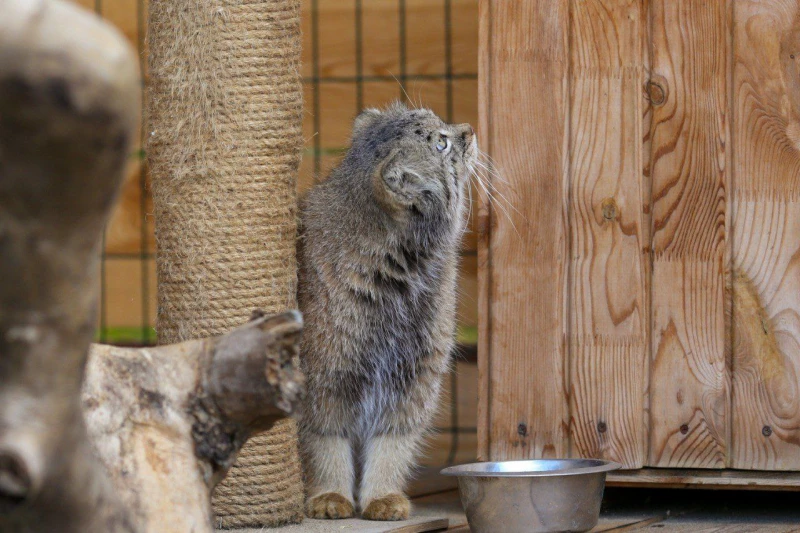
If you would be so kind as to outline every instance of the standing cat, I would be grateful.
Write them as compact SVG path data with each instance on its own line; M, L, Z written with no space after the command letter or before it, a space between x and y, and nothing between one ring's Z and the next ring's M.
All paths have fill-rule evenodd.
M464 226L468 177L478 155L473 129L469 124L447 125L430 110L395 105L384 111L367 109L355 119L351 146L339 166L308 194L301 208L301 236L298 250L299 272L299 305L304 314L305 327L301 343L301 361L308 380L307 401L301 427L301 441L308 481L306 512L312 518L344 518L354 515L357 501L365 519L399 520L408 518L411 505L403 492L422 440L430 424L454 346L458 251Z

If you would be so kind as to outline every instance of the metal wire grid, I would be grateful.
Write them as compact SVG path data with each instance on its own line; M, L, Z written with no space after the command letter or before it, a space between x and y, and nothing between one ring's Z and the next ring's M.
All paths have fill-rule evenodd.
M140 128L138 146L130 157L138 160L139 212L139 252L111 252L107 250L106 235L103 236L101 268L100 269L100 293L98 341L103 343L111 341L121 344L119 337L109 335L110 330L108 322L108 285L107 260L137 260L140 271L140 298L138 303L140 307L141 319L138 335L129 335L122 343L146 345L155 343L154 317L150 313L150 299L156 295L150 295L150 272L148 266L149 262L155 259L155 253L149 250L149 227L145 222L148 216L147 193L147 174L144 155L144 129ZM136 33L135 38L140 60L141 98L145 99L146 60L145 56L146 0L136 0ZM94 9L96 14L102 17L104 13L104 4L115 0L94 0ZM144 110L141 117L144 124Z
M399 71L397 75L364 75L364 55L363 0L354 0L355 77L335 76L321 77L320 72L320 0L311 0L311 46L312 76L303 80L311 89L312 96L311 109L314 133L313 141L314 175L319 178L322 171L322 157L326 152L322 145L322 107L320 101L321 86L326 83L351 83L355 85L356 103L354 115L364 108L364 83L378 81L398 83L398 98L408 103L408 83L414 81L445 81L445 120L449 123L454 122L454 79L477 79L477 73L454 74L453 61L452 0L444 0L444 23L441 34L444 40L445 71L438 74L408 74L407 47L408 10L405 0L398 0L398 24L397 33L399 44ZM475 435L477 431L474 423L470 426L460 426L458 403L459 378L455 367L450 374L449 425L436 427L437 432L450 434L450 445L445 464L453 464L459 451L460 435L465 433ZM462 251L462 255L475 255L475 251Z
M330 83L351 84L355 86L356 104L353 116L364 107L364 83L369 82L396 82L398 86L398 98L408 103L407 83L417 81L445 81L445 121L454 122L454 80L476 80L477 73L453 73L453 31L452 0L444 0L444 24L441 32L444 43L444 73L408 75L407 45L408 11L406 0L397 0L398 15L399 71L396 75L364 75L364 51L363 0L354 0L355 76L320 76L320 2L337 2L337 0L311 0L309 12L302 15L311 17L311 76L302 80L311 93L311 111L314 132L312 153L303 157L312 157L314 174L318 178L322 172L322 156L327 153L322 144L322 125L321 86ZM145 345L155 342L154 317L150 311L151 299L155 297L150 290L151 274L147 264L154 259L154 253L148 249L151 227L144 221L153 214L148 213L147 192L147 173L144 162L143 151L139 148L133 156L141 159L138 172L140 232L138 253L107 252L104 240L101 270L101 296L98 341L120 343L110 332L108 320L108 286L107 261L117 259L138 260L140 269L140 299L141 327L138 335L123 342ZM477 434L474 422L469 426L460 426L458 402L459 377L455 370L450 374L449 425L436 428L439 433L449 434L450 440L446 463L453 464L460 447L460 434ZM142 79L146 80L145 37L147 0L136 0L137 27L135 36L141 60L140 65ZM95 0L95 12L102 17L105 4L117 0ZM144 130L140 136L140 147L144 145ZM464 256L475 255L475 251L463 251ZM142 94L144 99L145 87L143 81Z

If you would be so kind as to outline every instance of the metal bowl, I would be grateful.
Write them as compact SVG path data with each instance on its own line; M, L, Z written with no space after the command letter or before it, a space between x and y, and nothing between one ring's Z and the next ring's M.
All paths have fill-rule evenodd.
M443 475L457 476L461 499L472 533L517 533L580 532L590 530L597 524L604 490L606 473L620 468L620 464L594 459L556 459L474 463L450 467L441 471Z

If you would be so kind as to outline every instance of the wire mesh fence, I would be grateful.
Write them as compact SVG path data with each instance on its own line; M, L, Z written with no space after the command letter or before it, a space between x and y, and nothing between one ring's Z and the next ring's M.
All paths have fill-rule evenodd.
M447 121L477 123L477 0L303 0L303 79L305 98L304 135L306 142L298 183L300 193L325 176L347 147L352 119L363 107L381 107L395 100L431 108ZM101 303L97 337L100 342L128 345L145 345L155 343L156 287L154 226L142 130L137 147L131 155L124 190L106 231L101 274ZM442 406L424 463L432 466L474 459L476 447L476 402L477 372L473 361L476 332L476 245L474 233L468 233L463 246L462 264L459 342L462 349L446 388ZM146 89L146 42L147 0L74 0L115 24L140 52L144 96Z

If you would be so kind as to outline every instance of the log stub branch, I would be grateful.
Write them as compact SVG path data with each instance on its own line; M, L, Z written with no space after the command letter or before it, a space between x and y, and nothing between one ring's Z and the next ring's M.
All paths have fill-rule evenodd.
M97 345L92 346L83 393L83 405L90 437L97 454L109 472L120 496L136 517L139 531L213 531L210 492L232 465L242 445L252 433L269 429L274 423L296 411L304 393L304 383L297 356L297 342L303 324L299 312L292 311L271 317L260 317L220 337L157 347L136 349Z

